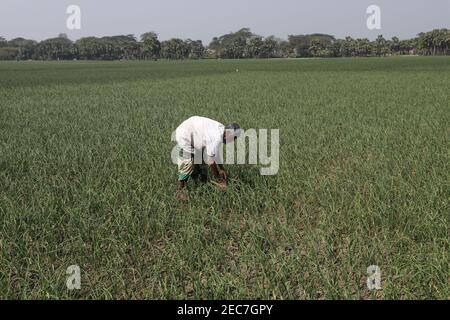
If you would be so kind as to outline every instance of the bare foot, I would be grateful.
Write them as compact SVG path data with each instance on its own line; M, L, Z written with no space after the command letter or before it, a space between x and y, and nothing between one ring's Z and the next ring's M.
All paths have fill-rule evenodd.
M181 190L177 190L176 192L176 196L179 200L184 201L188 201L189 199L188 195L184 192Z

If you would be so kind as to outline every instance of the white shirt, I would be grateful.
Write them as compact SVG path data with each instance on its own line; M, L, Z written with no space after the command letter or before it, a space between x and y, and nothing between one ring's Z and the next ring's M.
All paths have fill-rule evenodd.
M223 136L225 128L221 123L205 117L194 116L181 123L176 130L176 141L179 147L180 147L185 151L190 153L201 152L205 148L208 156L212 158L218 159L221 142L223 144Z

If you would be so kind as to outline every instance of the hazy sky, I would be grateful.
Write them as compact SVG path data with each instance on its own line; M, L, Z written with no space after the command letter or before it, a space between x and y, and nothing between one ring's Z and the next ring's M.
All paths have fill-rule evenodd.
M413 37L421 31L428 31L434 28L450 28L450 0L264 0L229 0L225 1L211 0L129 0L125 1L105 0L0 0L0 35L8 39L20 36L40 40L66 33L72 40L85 36L99 36L123 34L132 34L139 35L147 31L156 31L162 40L174 37L200 39L207 45L213 37L248 26L253 32L264 36L273 35L286 39L288 34L327 33L342 38L346 36L374 38L380 33L389 38L397 34L401 39ZM66 29L66 8L73 3L81 8L81 30L72 31ZM371 3L381 7L381 30L368 30L366 26L367 15L366 9Z

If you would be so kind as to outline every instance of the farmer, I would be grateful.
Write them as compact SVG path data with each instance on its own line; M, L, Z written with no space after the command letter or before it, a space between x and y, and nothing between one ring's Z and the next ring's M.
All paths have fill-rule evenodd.
M236 123L232 123L226 126L214 120L205 117L193 116L182 123L176 130L176 141L179 149L178 160L178 175L177 190L179 191L185 187L189 178L198 179L205 184L208 178L208 164L219 187L225 188L227 184L227 174L221 161L219 152L221 144L234 141L240 134L240 126Z

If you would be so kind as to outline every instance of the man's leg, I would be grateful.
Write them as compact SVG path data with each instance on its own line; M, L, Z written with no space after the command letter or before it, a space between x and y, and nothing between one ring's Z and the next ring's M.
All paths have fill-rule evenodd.
M205 163L201 163L203 164L199 165L199 178L202 183L206 183L208 180L208 165Z
M201 183L206 183L208 180L208 171L209 169L207 163L207 159L206 148L203 148L202 151L202 155L201 162L198 166L197 168L199 176L199 179Z
M199 177L200 172L199 167L199 165L194 163L192 172L190 176L193 180L197 181L197 180Z
M193 172L194 167L193 158L191 154L183 152L182 148L179 153L178 162L178 173L177 190L179 190L183 189L186 185L189 178Z
M177 183L177 190L180 190L186 187L187 181L182 180L178 180Z
M196 154L194 157L194 167L191 177L193 179L197 182L199 181L202 183L206 183L208 179L208 166L205 161L204 154L204 149L202 152L202 157L200 160L200 154ZM195 156L198 156L196 160Z

